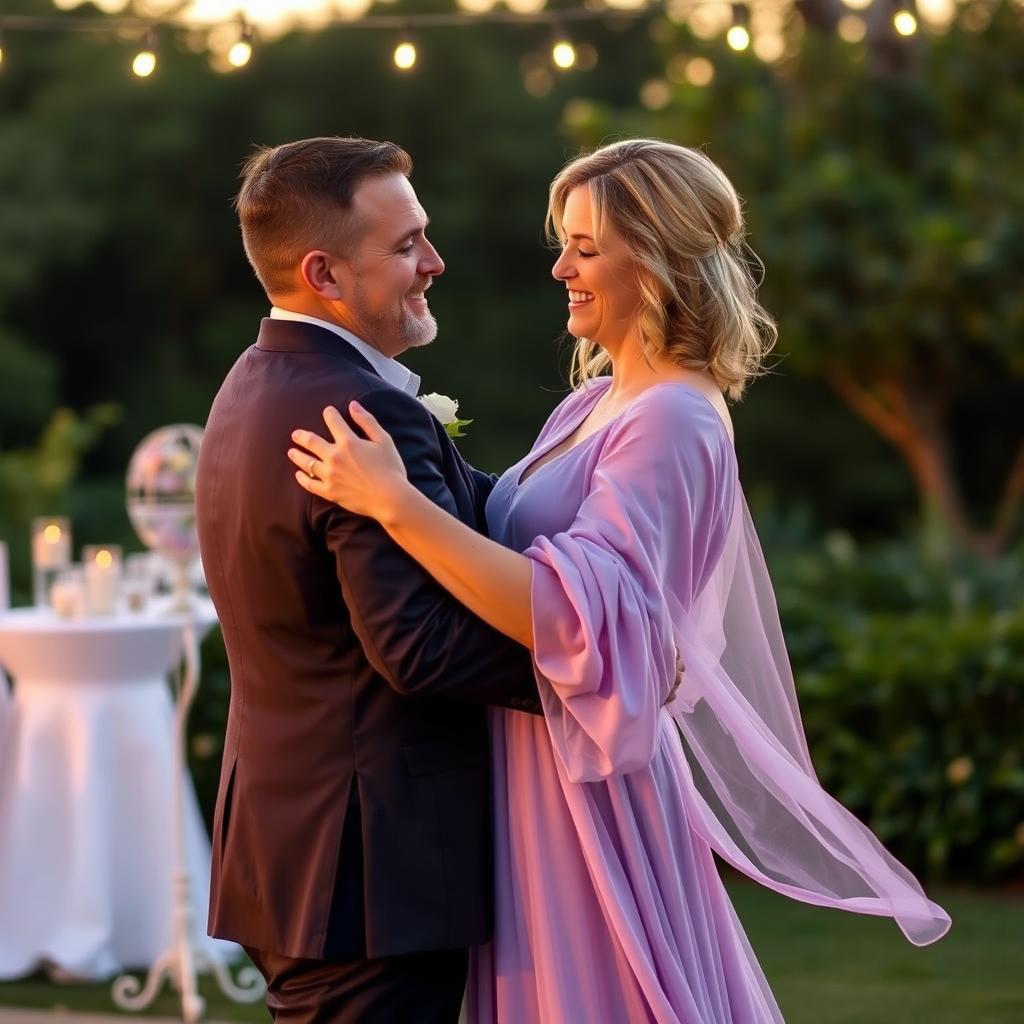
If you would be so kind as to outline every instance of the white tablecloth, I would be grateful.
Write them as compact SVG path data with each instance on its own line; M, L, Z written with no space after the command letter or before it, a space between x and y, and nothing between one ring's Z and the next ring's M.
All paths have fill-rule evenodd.
M156 613L67 622L36 609L17 609L0 615L0 663L14 680L7 710L0 716L0 979L18 978L42 965L79 977L106 978L128 967L146 967L171 945L175 829L172 814L173 702L166 676L180 660L182 619ZM186 770L184 796L186 852L196 930L203 948L212 958L231 960L237 947L205 937L211 852L191 781ZM208 601L198 608L196 619L200 637L217 621Z

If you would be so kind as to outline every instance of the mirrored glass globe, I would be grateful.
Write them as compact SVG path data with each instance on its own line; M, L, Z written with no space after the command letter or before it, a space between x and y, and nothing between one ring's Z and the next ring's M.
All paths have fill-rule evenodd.
M137 447L130 460L126 476L127 510L131 522L142 543L176 565L178 572L177 597L179 603L188 596L188 568L198 554L198 540L195 524L195 483L197 462L203 431L196 425L178 424L161 428L147 435Z

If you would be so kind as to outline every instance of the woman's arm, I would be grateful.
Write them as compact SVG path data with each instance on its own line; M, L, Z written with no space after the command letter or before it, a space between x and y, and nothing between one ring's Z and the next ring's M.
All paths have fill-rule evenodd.
M288 456L300 469L295 478L304 489L361 514L378 520L391 537L459 601L493 627L532 650L531 561L476 532L439 507L408 482L403 462L389 434L368 411L354 401L348 409L354 421L366 434L365 441L352 430L333 406L323 412L333 443L307 431L295 431L291 439L303 449L289 449Z

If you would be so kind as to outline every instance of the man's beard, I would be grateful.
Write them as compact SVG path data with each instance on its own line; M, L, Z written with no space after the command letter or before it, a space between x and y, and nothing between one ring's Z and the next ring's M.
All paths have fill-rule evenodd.
M372 313L366 309L358 290L353 297L352 310L358 322L368 332L365 341L394 355L399 354L407 349L426 346L436 338L438 331L436 319L429 310L422 318L412 315L403 302L397 322L386 313Z
M422 317L412 317L405 310L399 323L399 332L402 340L407 348L422 347L429 344L436 338L438 331L437 322L430 310Z

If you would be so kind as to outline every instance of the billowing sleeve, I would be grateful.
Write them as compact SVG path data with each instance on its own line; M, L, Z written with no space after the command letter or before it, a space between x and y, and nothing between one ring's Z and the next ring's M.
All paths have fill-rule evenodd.
M586 496L572 524L561 534L536 538L524 554L532 560L532 603L535 671L553 746L573 782L592 781L637 770L652 762L661 712L677 675L678 652L673 624L692 598L694 582L700 575L722 509L727 440L717 413L701 396L680 388L661 388L642 396L606 430Z

